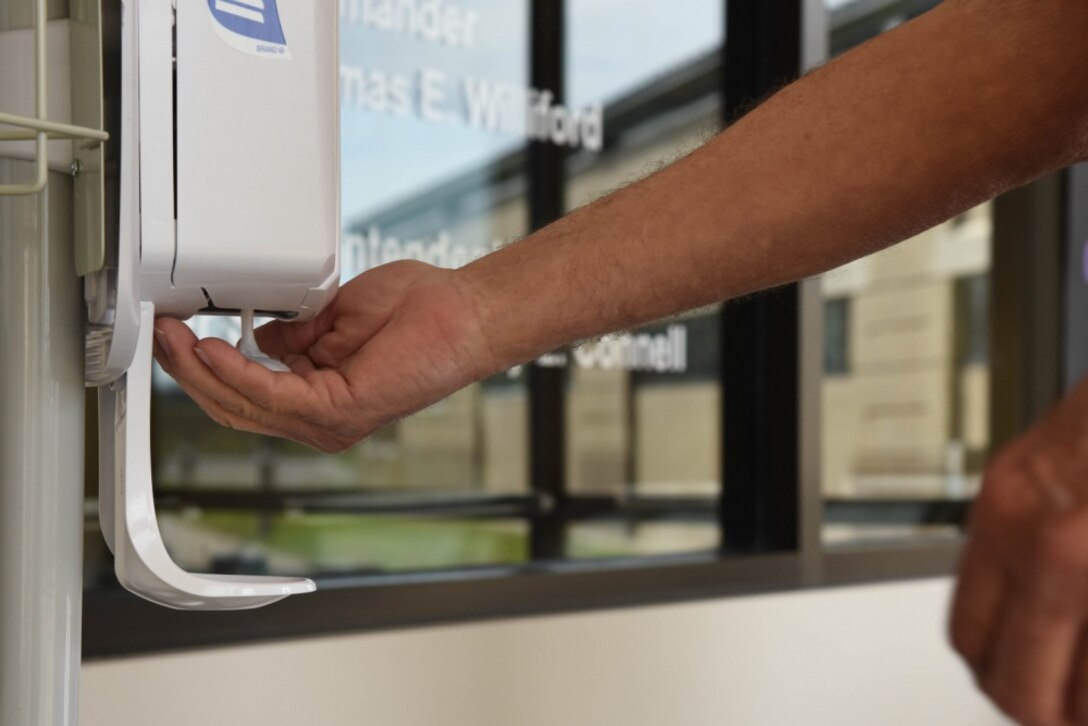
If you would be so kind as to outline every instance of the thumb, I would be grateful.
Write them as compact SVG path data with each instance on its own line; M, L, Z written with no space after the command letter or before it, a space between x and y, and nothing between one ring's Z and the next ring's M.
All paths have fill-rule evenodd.
M313 319L303 322L295 322L275 320L259 327L255 331L255 338L260 349L266 354L281 358L293 354L304 354L319 339L333 328L336 317L336 299Z

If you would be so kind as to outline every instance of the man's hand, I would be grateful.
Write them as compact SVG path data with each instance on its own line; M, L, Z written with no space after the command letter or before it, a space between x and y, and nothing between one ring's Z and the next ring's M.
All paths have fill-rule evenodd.
M257 330L257 341L265 353L282 359L293 372L276 373L246 359L229 344L216 338L198 341L189 328L175 319L157 319L155 353L160 364L217 423L236 429L289 438L329 453L344 450L385 425L439 400L492 371L490 353L481 333L479 306L457 273L414 262L399 262L367 272L344 286L330 305L314 320L304 323L273 322Z
M1037 725L1088 723L1088 474L1088 381L1084 382L1029 431L998 455L989 469L971 517L970 538L962 561L951 623L951 641L974 672L981 688L1002 708L1021 723Z

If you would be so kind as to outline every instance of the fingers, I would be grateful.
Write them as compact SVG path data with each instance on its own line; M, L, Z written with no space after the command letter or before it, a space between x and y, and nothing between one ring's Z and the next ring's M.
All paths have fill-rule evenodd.
M1075 395L1066 398L1029 431L999 453L987 467L981 492L972 508L970 538L963 560L951 621L952 642L977 675L980 686L998 706L1018 722L1038 726L1088 724L1088 488L1085 483L1088 472L1088 399Z
M978 679L987 670L993 637L996 632L1006 594L1006 583L1000 560L992 551L979 544L977 540L971 540L966 547L961 562L950 622L950 633L953 646L961 655Z
M179 385L182 389L214 422L223 427L251 433L287 438L287 433L266 427L238 416L228 411L217 402L184 383L179 381ZM166 372L171 374L165 352L160 345L156 343L155 357L160 362Z
M316 319L302 323L273 321L256 329L255 336L259 347L267 354L281 358L303 354L318 366L334 368L352 355L385 324L385 318L378 314L358 313L344 316L331 307L325 309Z
M288 355L305 353L320 337L332 330L336 316L335 301L317 316L309 321L299 323L275 320L259 327L255 331L255 338L262 351L269 355L282 358Z
M1075 659L1088 608L1088 512L1082 511L1041 523L1036 550L1025 562L1026 570L1016 574L1015 587L1004 610L995 636L991 661L982 679L983 688L1006 712L1026 724L1061 724L1069 722L1068 686L1075 670Z
M274 415L300 419L323 427L340 418L340 407L350 408L352 403L348 385L336 371L317 371L296 358L293 363L301 371L306 371L305 376L273 372L258 363L248 360L227 343L216 339L207 339L200 342L195 352L217 380L260 409ZM329 393L330 382L338 379L340 383L336 386L338 390L335 396L323 395ZM327 389L323 391L313 385L313 381L321 381Z
M1078 724L1088 724L1088 627L1081 631L1079 643L1074 661L1074 669L1067 690L1067 700L1072 722Z
M345 450L362 438L366 431L356 419L356 407L352 388L337 370L316 370L310 362L300 357L294 357L292 373L277 373L247 359L226 342L215 339L205 339L193 350L205 374L214 379L214 385L202 392L221 403L226 409L267 427L289 432L288 437L325 452L333 453Z
M297 413L298 400L291 401L292 396L309 396L309 391L298 391L298 384L305 388L304 382L297 376L288 374L278 375L264 366L248 359L225 341L209 338L200 341L192 352L202 365L202 374L211 374L219 386L225 385L250 402L270 413L283 414Z
M282 362L288 366L294 374L305 377L309 373L313 372L316 368L311 360L306 355L286 355L281 358Z
M160 317L155 319L155 342L159 344L167 355L171 355L173 351L191 348L197 341L197 337L193 332L184 322L171 318Z
M1066 686L1083 622L1079 614L1072 609L1062 608L1037 597L1023 596L1014 599L1005 610L993 650L992 664L981 680L982 689L1010 715L1023 723L1040 724L1065 724L1066 702Z
M260 365L247 360L231 346L223 341L212 339L201 342L200 347L196 347L194 335L181 322L161 320L156 325L156 356L164 368L201 407L218 423L232 428L297 440L307 445L326 451L340 442L330 441L329 435L306 420L282 412L291 395L298 396L297 387L306 387L305 381L294 374L275 374ZM295 390L289 390L283 399L273 393L263 407L219 378L213 370L200 359L202 355L210 361L214 358L222 368L224 360L232 361L235 367L243 368L245 378L259 378L261 390L274 391L277 387L266 380L271 377L293 382ZM307 365L296 359L295 365L302 370Z
M176 374L176 370L165 348L156 340L153 345L155 357L165 371L175 379L179 386L216 423L224 427L247 432L280 437L287 437L286 433L278 429L256 423L228 410L218 402L191 385L183 378Z
M347 325L342 325L327 332L315 341L306 351L307 355L317 366L334 367L341 365L344 361L353 356L378 330L349 329Z

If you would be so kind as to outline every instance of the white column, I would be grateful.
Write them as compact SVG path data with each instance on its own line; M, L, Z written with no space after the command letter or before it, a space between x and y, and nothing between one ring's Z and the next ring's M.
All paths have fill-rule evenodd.
M53 172L45 191L33 196L0 198L0 723L5 726L76 725L81 647L84 435L83 337L80 287L73 263L71 178ZM0 158L0 183L21 181L32 173L32 164Z

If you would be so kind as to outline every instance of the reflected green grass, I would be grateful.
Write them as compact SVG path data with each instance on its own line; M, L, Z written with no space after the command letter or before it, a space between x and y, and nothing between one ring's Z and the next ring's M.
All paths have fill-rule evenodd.
M209 511L189 522L214 533L236 537L265 551L300 559L316 571L420 570L458 566L473 566L525 562L528 557L528 527L519 521L477 521L327 514L287 515L268 517L247 513Z

